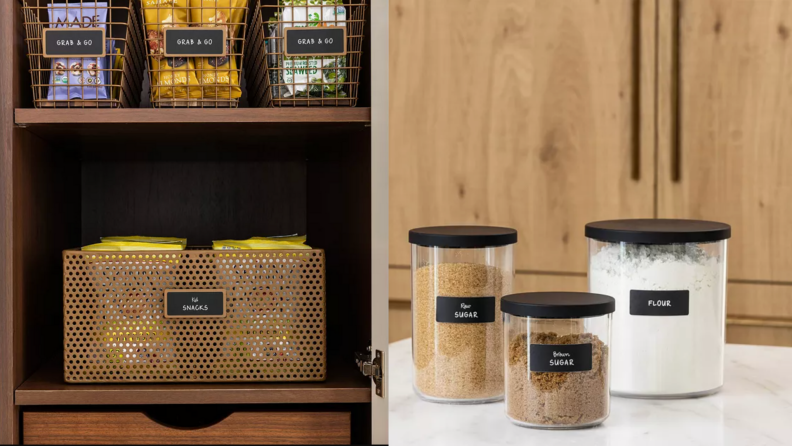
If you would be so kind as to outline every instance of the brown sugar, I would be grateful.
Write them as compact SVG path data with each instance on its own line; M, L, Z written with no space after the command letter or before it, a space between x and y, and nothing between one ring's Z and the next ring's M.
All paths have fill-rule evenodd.
M511 289L511 278L500 269L491 266L467 263L443 263L421 267L415 272L413 288L413 337L414 383L417 390L425 396L438 399L465 400L496 399L502 396L504 387L503 373L502 320L500 316L500 302L504 289ZM490 323L436 323L436 296L468 298L495 296L495 321Z
M559 335L554 332L537 332L531 334L530 343L558 345L592 343L592 369L588 371L566 372L532 372L529 368L529 347L526 334L517 335L509 344L509 352L507 378L506 410L509 417L517 421L533 425L560 426L584 426L588 424L595 424L607 417L609 409L608 386L608 347L596 336L591 333Z

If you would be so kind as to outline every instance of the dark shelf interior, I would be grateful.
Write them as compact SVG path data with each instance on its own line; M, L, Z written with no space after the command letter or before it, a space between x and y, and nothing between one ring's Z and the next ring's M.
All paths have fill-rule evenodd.
M62 359L58 358L47 363L22 384L15 392L16 405L141 405L184 404L288 404L367 403L371 401L370 382L355 367L352 361L335 360L328 365L328 378L325 382L247 383L176 383L94 384L68 384L64 382Z

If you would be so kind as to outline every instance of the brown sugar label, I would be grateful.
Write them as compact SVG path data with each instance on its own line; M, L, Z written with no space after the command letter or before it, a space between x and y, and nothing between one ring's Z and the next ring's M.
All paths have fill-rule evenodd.
M495 296L481 297L457 297L437 296L436 303L436 322L445 323L491 323L495 321Z
M630 315L647 316L685 316L689 315L689 290L683 290L663 291L651 290L630 290Z
M533 372L571 372L590 371L592 368L592 343L584 344L567 344L563 345L541 344L530 344L530 370Z

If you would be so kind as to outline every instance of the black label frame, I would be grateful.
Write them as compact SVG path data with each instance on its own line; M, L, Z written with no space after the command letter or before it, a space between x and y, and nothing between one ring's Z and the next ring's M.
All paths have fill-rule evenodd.
M93 28L44 28L42 38L42 56L45 58L100 58L106 56L106 33L104 28L95 27ZM70 51L66 52L59 52L58 46L51 47L52 41L57 42L59 35L64 39L74 39L79 40L88 38L90 36L92 43L90 46L80 46L82 48L91 48L96 50L91 52L75 53ZM78 45L70 45L69 50L79 46ZM99 43L93 43L94 39Z
M658 316L662 317L675 316L689 316L689 290L630 290L629 314L633 316Z
M165 57L223 57L227 55L227 30L225 26L218 27L185 27L177 28L171 27L163 29L163 45ZM180 39L193 39L197 41L210 38L213 40L211 44L200 45L190 44L181 49L182 45L172 46L174 41ZM194 50L199 48L206 51L199 52Z
M289 57L312 57L335 56L344 56L348 53L347 46L347 30L345 26L327 26L323 27L289 27L284 29L284 56ZM297 42L301 39L316 39L321 42L321 39L333 38L333 43L309 44L301 44ZM340 48L337 39L340 39L341 45Z
M170 289L164 291L164 307L163 314L165 318L172 318L176 319L183 318L224 318L226 315L226 291L223 289ZM190 303L201 304L200 298L209 299L202 303L212 306L221 306L221 312L218 312L216 308L212 311L205 314L198 313L188 314L171 314L169 311L169 305L187 298L191 299ZM218 297L220 297L220 301L216 302ZM198 301L192 301L194 299L198 299ZM177 303L182 305L182 302ZM209 301L214 300L214 302Z

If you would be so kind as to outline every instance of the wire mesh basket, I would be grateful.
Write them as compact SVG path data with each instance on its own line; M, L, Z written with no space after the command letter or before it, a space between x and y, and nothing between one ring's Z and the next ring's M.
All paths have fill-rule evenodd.
M254 106L282 107L287 106L355 106L357 102L366 15L366 0L257 0L248 38L247 79L250 104ZM344 54L337 53L332 55L318 52L313 54L295 55L288 50L286 36L289 30L299 29L345 28Z
M242 67L249 6L247 0L143 0L143 24L148 52L148 62L152 107L237 107L241 96ZM225 51L223 56L202 57L195 53L189 56L166 57L165 31L170 28L214 28L225 27Z
M23 15L35 108L54 107L81 108L91 107L126 108L139 107L143 75L143 41L139 26L139 10L135 1L123 0L55 2L51 0L22 0ZM72 31L101 31L99 39L89 41L104 54L85 57L76 54L81 50L74 46L75 39L68 37L64 41L63 36L76 36ZM70 41L69 47L74 53L59 51L57 45ZM61 34L49 33L53 40L45 44L47 32L56 30ZM76 39L79 45L84 40Z
M326 377L326 316L324 251L318 249L225 251L198 249L180 251L92 252L78 250L63 251L64 333L64 379L71 383L106 382L152 382L323 381ZM182 308L183 305L207 305L203 308Z

